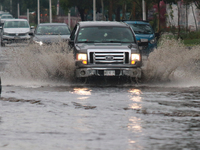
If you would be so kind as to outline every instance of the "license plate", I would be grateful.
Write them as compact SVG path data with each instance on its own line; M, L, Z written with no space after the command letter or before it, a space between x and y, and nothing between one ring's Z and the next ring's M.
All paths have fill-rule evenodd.
M148 42L148 39L141 39L141 42Z
M104 76L115 76L115 70L104 70Z

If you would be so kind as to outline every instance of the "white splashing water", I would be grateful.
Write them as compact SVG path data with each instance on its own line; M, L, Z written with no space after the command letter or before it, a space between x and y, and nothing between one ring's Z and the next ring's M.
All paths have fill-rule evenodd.
M22 84L37 82L38 83L42 83L54 81L59 81L57 82L64 80L68 82L69 82L73 79L74 71L75 66L73 54L67 47L66 43L61 43L57 45L42 46L36 45L32 45L25 47L10 48L10 50L4 52L4 55L8 57L10 61L6 66L5 68L2 76L4 83L9 84L13 84L14 82L15 86L17 83Z
M182 86L198 86L200 85L199 80L200 82L200 48L199 46L187 47L180 41L169 39L162 39L159 46L155 51L150 54L146 63L146 65L144 69L144 77L146 81L157 82L161 82L165 83L169 81L171 82L169 83L177 83L181 85Z
M66 82L70 83L73 79L74 75L75 64L73 54L67 47L66 43L62 43L59 45L43 46L33 45L23 48L12 48L8 51L4 52L7 57L11 60L9 64L7 64L3 73L2 77L5 84L10 84L15 85L39 83L41 84L55 82ZM184 46L181 41L166 39L162 39L158 48L152 52L149 56L145 66L143 70L145 83L158 83L160 84L173 83L177 84L181 86L200 86L200 47L198 46L191 47L190 49Z

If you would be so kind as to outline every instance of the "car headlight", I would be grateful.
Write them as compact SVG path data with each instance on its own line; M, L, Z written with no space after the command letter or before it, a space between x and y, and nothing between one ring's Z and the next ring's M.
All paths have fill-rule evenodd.
M43 44L43 42L41 41L34 41L35 43L40 45L41 47Z
M131 64L135 64L137 62L135 61L140 61L140 54L131 54Z
M76 60L81 61L82 61L83 64L87 64L87 54L79 53L76 55Z
M151 40L150 41L151 44L155 44L156 42L156 38L155 38Z

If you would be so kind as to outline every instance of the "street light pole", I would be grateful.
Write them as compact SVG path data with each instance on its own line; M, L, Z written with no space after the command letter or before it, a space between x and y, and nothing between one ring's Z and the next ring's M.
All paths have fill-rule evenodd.
M49 0L49 11L50 23L52 23L52 11L51 0Z
M12 0L10 0L10 13L12 13Z
M143 21L146 21L146 11L145 0L142 0L143 13Z
M96 21L96 0L93 0L93 21Z
M18 15L18 19L20 16L20 10L19 1L17 5Z
M27 19L29 23L29 9L27 9Z
M40 1L38 0L37 4L38 2L38 24L40 24Z

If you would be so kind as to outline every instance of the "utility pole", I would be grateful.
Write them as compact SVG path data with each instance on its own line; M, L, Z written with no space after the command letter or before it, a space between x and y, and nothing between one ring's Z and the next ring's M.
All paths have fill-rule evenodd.
M19 1L17 5L18 15L18 19L20 16L20 10Z
M93 0L93 21L96 21L96 0Z
M52 23L52 11L51 0L49 0L49 11L50 23Z
M10 0L10 13L12 13L12 0Z
M38 2L38 24L40 24L40 1L38 0L37 4Z
M146 11L145 0L142 0L142 4L143 12L143 21L146 21Z
M102 12L102 19L104 22L104 4L103 0L101 0Z
M55 14L59 15L59 0L57 2L57 13Z
M30 19L29 18L29 9L27 9L27 17L28 23Z
M68 26L71 30L71 10L69 10L68 15Z

